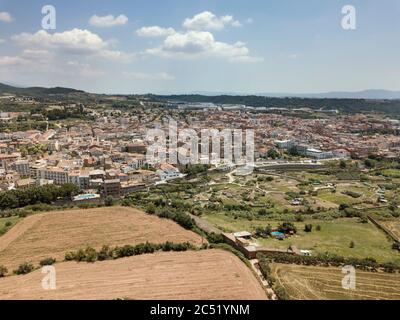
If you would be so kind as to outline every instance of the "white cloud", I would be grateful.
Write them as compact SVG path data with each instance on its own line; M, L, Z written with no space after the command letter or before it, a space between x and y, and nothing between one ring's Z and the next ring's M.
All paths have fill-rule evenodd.
M114 15L100 16L95 15L90 18L89 23L91 25L97 27L109 27L125 25L128 21L129 19L124 15L120 15L116 17L112 16Z
M56 50L64 54L83 55L91 55L109 59L118 59L127 58L131 56L122 52L110 49L110 44L102 39L101 37L87 30L75 29L58 33L51 34L44 30L40 30L34 34L27 33L23 33L10 37L14 42L23 47L30 49L49 49Z
M12 16L7 12L0 12L0 21L8 23L12 22L13 20Z
M164 72L158 73L152 73L132 72L123 72L123 75L130 78L138 80L145 80L158 81L168 81L175 80L175 76L172 75Z
M143 27L137 30L136 29L136 34L141 37L161 37L171 35L177 32L172 28L164 28L157 26L151 26L149 27Z
M7 42L6 41L5 39L1 39L0 37L0 44Z
M223 29L227 26L241 27L239 26L243 25L238 21L234 20L233 16L227 15L219 17L212 13L213 12L205 11L196 15L192 18L187 18L183 23L183 27L187 29L200 31L203 30L219 30Z
M28 62L24 59L17 56L0 56L0 67L4 67L20 65L27 63Z
M298 57L299 56L295 53L289 55L289 59L296 60Z
M167 37L162 45L159 47L147 50L148 54L169 58L180 58L189 59L205 57L211 57L226 58L233 62L253 62L260 61L260 58L251 57L249 50L243 42L237 42L234 44L230 44L216 41L212 33L204 31L190 31L182 33L176 33Z

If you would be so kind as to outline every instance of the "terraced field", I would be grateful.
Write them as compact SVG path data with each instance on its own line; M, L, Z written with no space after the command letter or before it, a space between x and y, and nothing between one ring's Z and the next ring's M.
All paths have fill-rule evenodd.
M341 272L341 268L304 266L285 264L271 264L271 270L274 278L285 288L291 299L300 300L396 300L400 299L400 274L375 273L356 270L356 290L346 290L342 288L342 280L345 275Z

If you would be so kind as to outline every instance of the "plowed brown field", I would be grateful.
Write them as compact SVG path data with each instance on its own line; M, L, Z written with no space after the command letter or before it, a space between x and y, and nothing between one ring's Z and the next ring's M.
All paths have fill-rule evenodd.
M115 246L128 244L132 245L148 241L154 243L160 243L168 241L179 243L188 241L196 245L201 245L202 240L200 236L195 233L184 229L174 222L166 219L161 219L132 208L122 207L112 207L81 210L75 210L52 212L30 216L21 221L0 239L0 265L4 265L11 271L21 263L28 261L37 265L40 260L47 257L52 257L62 261L66 252L90 246L98 249L105 245Z
M205 299L209 300L222 299L253 299L258 300L267 299L265 292L248 267L234 255L228 252L219 250L204 250L198 251L159 253L137 256L109 261L98 262L91 264L86 263L66 262L55 264L56 272L56 290L44 290L41 286L41 282L44 276L39 269L25 276L11 276L0 279L0 299L114 299L118 298L137 299Z

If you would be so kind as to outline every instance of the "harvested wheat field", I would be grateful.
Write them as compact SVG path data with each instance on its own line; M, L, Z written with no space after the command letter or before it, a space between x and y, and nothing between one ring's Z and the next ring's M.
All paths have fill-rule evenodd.
M53 257L59 261L63 260L67 251L80 249L89 246L99 249L104 245L132 245L148 241L154 243L160 243L168 241L179 243L190 242L196 245L201 245L202 240L200 236L193 232L184 229L173 221L156 217L132 208L122 207L108 207L110 208L82 209L44 213L30 216L22 220L0 239L0 265L5 265L9 270L13 270L21 263L28 261L37 265L40 260L47 257Z
M55 264L56 272L56 290L42 290L41 283L44 276L39 269L30 274L22 276L11 276L0 279L0 299L114 299L118 298L135 299L205 299L209 300L222 299L254 299L259 300L268 298L260 284L248 267L232 253L220 250L203 250L197 251L159 253L137 256L115 260L92 263L63 262Z
M346 290L342 288L342 280L345 275L340 268L330 267L323 267L305 266L286 264L271 264L271 270L273 276L281 286L285 288L290 298L298 300L396 300L400 299L400 274L376 273L356 270L356 290Z
M396 219L380 221L380 223L393 233L396 237L400 239L400 218Z

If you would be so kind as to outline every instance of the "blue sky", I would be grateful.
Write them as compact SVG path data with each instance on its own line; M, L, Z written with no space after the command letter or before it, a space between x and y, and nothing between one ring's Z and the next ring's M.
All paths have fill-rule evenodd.
M0 81L22 85L67 86L101 93L187 93L201 91L251 93L274 92L308 93L340 90L353 91L374 88L400 90L400 0L250 0L86 0L76 1L0 0ZM341 25L343 6L349 4L356 8L357 30L344 30ZM43 30L41 24L43 16L40 9L49 3L56 8L56 30Z

